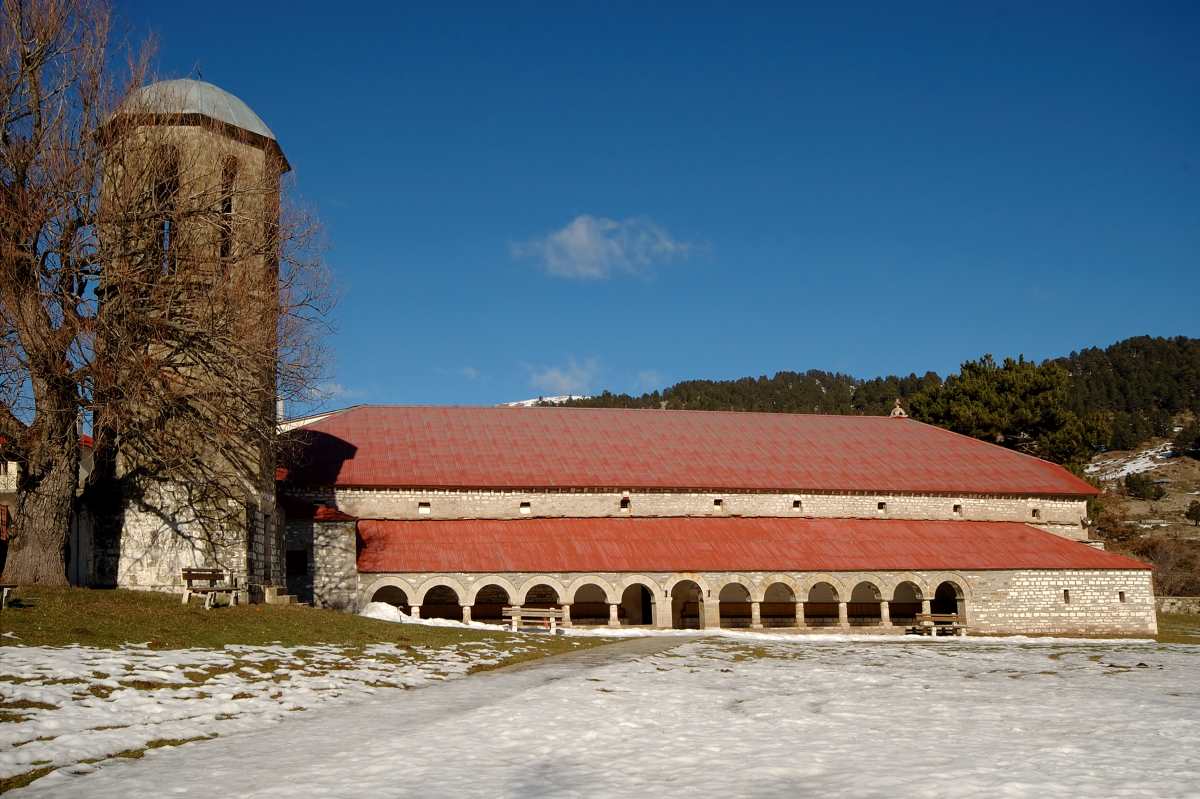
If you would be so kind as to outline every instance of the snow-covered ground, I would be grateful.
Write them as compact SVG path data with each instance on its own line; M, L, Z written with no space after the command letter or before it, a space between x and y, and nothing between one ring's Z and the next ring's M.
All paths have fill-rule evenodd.
M1097 460L1085 467L1084 472L1103 481L1119 480L1129 475L1151 471L1166 463L1172 454L1172 444L1168 442L1122 457Z
M731 635L633 640L619 645L637 650L610 658L596 649L515 670L487 673L415 691L383 691L363 703L297 713L274 727L147 753L143 760L106 762L88 775L61 768L18 795L112 797L225 795L242 797L561 796L934 796L1196 796L1200 789L1200 647L1151 643L970 639L864 641Z
M437 648L377 644L360 651L331 646L287 647L229 646L222 650L153 650L135 645L116 650L81 647L0 647L0 709L11 718L0 724L0 778L47 766L71 766L73 772L83 773L94 767L79 763L145 747L153 741L178 740L260 731L299 712L327 705L379 698L468 673L474 667L498 664L526 648L519 644L501 651L487 642L468 642Z

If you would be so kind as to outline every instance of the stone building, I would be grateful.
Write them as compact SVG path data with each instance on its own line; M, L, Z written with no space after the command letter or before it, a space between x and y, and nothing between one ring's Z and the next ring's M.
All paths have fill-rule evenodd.
M301 446L290 465L279 473L289 591L318 605L351 609L372 601L389 602L419 616L497 621L504 605L562 607L571 624L648 625L657 627L846 628L898 633L918 612L957 613L973 632L1147 635L1157 630L1150 570L1146 564L1108 552L1087 538L1086 502L1097 490L1057 465L905 418L604 409L359 406L296 423L289 432Z

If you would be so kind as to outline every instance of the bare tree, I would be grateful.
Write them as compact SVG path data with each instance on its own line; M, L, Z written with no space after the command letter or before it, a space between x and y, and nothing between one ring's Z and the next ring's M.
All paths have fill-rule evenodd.
M316 227L306 215L280 205L280 180L287 167L278 146L216 120L171 113L171 99L128 89L142 84L145 69L135 60L118 88L108 65L109 9L100 0L33 0L6 4L0 68L0 111L3 115L3 154L0 159L0 439L20 466L17 510L4 578L21 583L64 584L67 530L77 494L80 424L91 424L96 467L86 487L89 506L105 514L133 501L175 516L169 527L217 546L247 501L271 489L276 453L276 399L308 394L322 362L318 325L328 305L327 281L314 247Z

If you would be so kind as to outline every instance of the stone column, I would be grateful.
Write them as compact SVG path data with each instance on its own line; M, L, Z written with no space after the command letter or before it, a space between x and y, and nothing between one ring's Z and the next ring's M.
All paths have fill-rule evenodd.
M805 628L806 626L804 607L804 603L801 601L795 601L795 625L799 628Z
M840 601L838 604L839 626L843 628L849 628L848 609L848 603L844 601Z
M927 615L931 614L931 601L928 599L923 599L921 603L922 607L921 613Z
M716 597L708 597L701 600L700 615L700 625L702 629L720 629L719 602Z
M671 629L673 626L672 611L672 599L668 596L659 596L654 599L653 608L654 627L665 629Z
M609 603L609 615L608 626L613 627L620 626L619 615L619 604L613 604Z
M571 619L571 603L564 603L560 606L563 614L562 625L565 629L573 626Z
M761 604L757 601L751 601L751 628L756 629L761 629L763 626L761 619Z
M465 623L470 623L471 619L472 605L461 605L462 617L462 621Z
M415 619L420 619L421 617L420 612L422 608L418 605L412 605L410 609L410 616Z
M883 600L880 604L881 625L885 627L889 627L893 625L890 618L890 608L888 600Z

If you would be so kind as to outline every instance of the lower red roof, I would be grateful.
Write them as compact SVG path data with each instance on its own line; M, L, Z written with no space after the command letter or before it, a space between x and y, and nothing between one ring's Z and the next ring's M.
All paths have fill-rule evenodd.
M358 572L592 572L785 571L1096 569L1149 569L1147 564L1013 522L925 521L850 519L764 518L579 518L557 519L436 521L362 520L357 524L361 543L357 560Z

